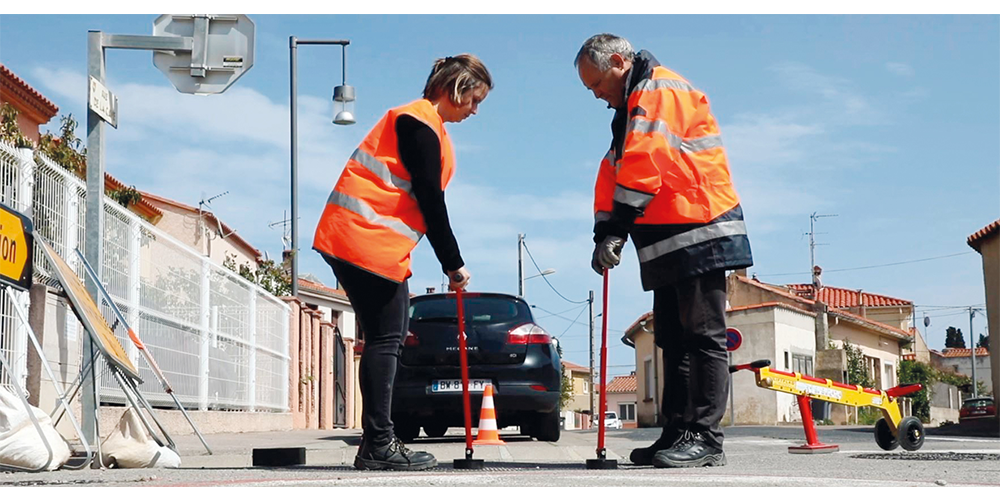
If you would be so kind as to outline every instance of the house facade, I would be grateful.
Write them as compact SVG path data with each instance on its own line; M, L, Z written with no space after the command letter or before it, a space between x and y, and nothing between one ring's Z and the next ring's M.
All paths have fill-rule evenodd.
M568 375L571 382L572 391L572 399L561 409L564 420L564 428L571 429L590 428L590 404L593 387L591 387L591 374L589 368L567 361L561 360L563 375Z
M846 341L858 348L864 357L864 363L876 388L887 389L897 385L896 373L901 357L924 345L912 325L913 302L857 290L817 285L809 284L778 285L764 283L736 272L728 276L727 326L740 330L743 337L742 347L731 353L731 362L736 365L767 358L775 369L797 372L844 382L847 374L847 357L843 348ZM663 384L662 351L653 344L655 320L651 312L641 317L627 329L623 341L634 346L636 351L637 421L640 426L655 426L661 424L660 401ZM771 425L802 420L795 396L758 388L751 373L740 372L733 375L734 410L727 410L724 423L735 419L736 424ZM835 423L848 423L856 413L841 405L832 405L828 417Z
M606 392L607 406L608 411L615 411L619 418L623 424L623 428L633 428L637 427L637 423L636 412L637 408L636 387L636 374L634 373L624 376L616 376L608 383Z
M1000 350L997 346L1000 335L1000 218L968 237L967 244L978 252L981 256L983 264L983 271L985 287L988 328L989 335L993 341L993 347L990 356L991 367L997 367L991 372L992 388L1000 388ZM1000 435L1000 412L998 412L996 422L997 435ZM996 402L996 394L994 390L994 397Z

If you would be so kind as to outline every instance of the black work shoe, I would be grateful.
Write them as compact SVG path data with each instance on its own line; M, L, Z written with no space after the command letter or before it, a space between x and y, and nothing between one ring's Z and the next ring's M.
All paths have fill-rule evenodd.
M392 441L385 445L379 446L370 446L364 441L360 447L354 463L355 467L360 470L395 470L412 471L429 469L437 466L437 460L432 454L421 451L412 451L405 447L398 438L394 437Z
M652 464L653 457L657 452L668 449L675 445L685 432L679 432L675 430L669 430L665 428L662 433L659 439L646 448L637 448L632 451L629 458L632 463L636 465L647 466Z
M652 463L654 467L665 468L697 467L706 466L726 466L726 458L722 449L707 442L703 435L699 433L687 433L675 446L669 449L657 452L653 457Z

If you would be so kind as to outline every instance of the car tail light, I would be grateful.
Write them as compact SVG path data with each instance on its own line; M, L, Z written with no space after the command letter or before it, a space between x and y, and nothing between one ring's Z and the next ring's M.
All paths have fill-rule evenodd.
M511 330L508 334L507 343L516 345L535 344L546 344L551 342L551 337L540 327L532 323L526 323Z
M418 337L411 332L407 332L407 334L404 339L404 346L410 347L417 346L420 344Z
M992 405L986 407L986 411L988 414L996 412L995 411L995 407Z
M530 388L537 391L541 391L542 392L547 391L547 388L543 385L531 385Z

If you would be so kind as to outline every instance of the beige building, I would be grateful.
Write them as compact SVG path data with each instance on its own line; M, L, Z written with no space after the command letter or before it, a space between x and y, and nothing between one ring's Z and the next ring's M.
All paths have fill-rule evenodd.
M743 337L743 345L732 354L732 363L739 364L761 359L771 360L773 369L794 371L843 382L846 377L846 356L843 349L845 340L858 347L864 356L869 373L877 388L887 389L896 385L896 372L902 355L922 345L926 356L926 347L916 330L911 327L913 304L909 301L852 289L796 284L783 286L764 283L732 272L728 278L727 326L739 329ZM663 384L662 351L653 344L654 319L651 312L642 316L626 330L624 342L634 344L636 351L637 419L640 426L660 426L660 400ZM802 420L795 396L757 388L751 373L739 372L733 378L736 423L769 425ZM832 405L830 417L835 423L846 423L852 415L845 406ZM729 422L732 413L728 410L724 422Z
M593 389L591 385L591 376L589 368L570 362L561 360L563 374L569 376L572 387L572 398L561 410L565 429L573 429L590 428L590 417L591 397Z
M990 355L991 366L996 367L992 372L992 384L994 388L1000 387L1000 350L997 346L1000 335L1000 220L997 220L967 238L967 244L981 254L983 265L983 269L986 293L986 304L988 323L988 331L993 343ZM1000 411L997 415L997 430L1000 435ZM995 402L997 396L994 391Z
M213 213L147 192L140 192L143 202L151 205L161 212L162 216L156 224L157 228L162 230L220 266L224 264L227 254L233 256L237 266L245 264L256 270L258 260L263 257L262 253L238 234L229 226L217 218Z
M626 376L616 376L608 383L606 393L608 411L614 411L622 422L624 428L633 428L637 427L636 413L637 407L636 386L636 375L634 372Z

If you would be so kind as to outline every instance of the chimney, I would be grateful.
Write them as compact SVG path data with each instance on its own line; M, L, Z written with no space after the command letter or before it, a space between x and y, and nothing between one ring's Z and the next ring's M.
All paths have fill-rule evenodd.
M815 337L815 351L826 350L829 340L828 308L820 299L819 293L822 288L821 275L823 269L819 266L814 266L812 280L813 289L812 298L815 302L813 306L813 310L816 314L814 331Z
M812 283L814 291L814 298L818 296L818 291L822 288L821 275L822 271L821 267L817 265L813 267L812 274Z
M857 289L858 297L859 315L863 317L867 317L866 314L866 306L864 302L863 289Z

